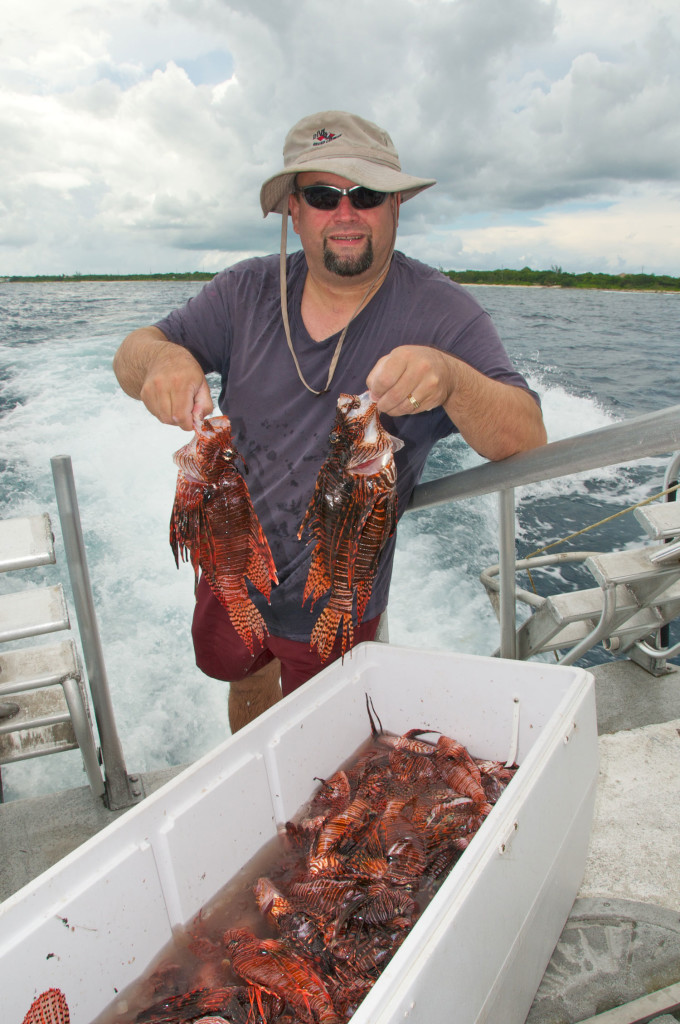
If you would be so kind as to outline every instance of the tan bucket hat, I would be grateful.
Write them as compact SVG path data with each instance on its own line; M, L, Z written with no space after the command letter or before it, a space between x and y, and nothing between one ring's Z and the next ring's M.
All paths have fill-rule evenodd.
M261 189L260 199L264 217L270 212L283 213L287 208L287 197L293 191L295 174L312 171L324 171L336 174L365 187L384 192L401 193L402 202L436 183L435 179L422 179L402 173L398 155L389 135L377 125L358 116L341 111L325 111L305 117L294 126L287 135L283 149L284 169L266 180Z

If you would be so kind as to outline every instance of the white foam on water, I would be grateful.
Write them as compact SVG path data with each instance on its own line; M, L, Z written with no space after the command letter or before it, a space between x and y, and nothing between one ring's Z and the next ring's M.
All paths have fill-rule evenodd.
M89 365L88 343L70 342L67 362L61 353L43 346L21 351L27 374L24 402L8 412L3 422L2 453L19 473L21 489L3 509L3 516L49 511L57 538L58 574L70 598L70 585L63 555L50 463L53 455L71 456L108 680L128 770L138 771L191 761L223 740L228 733L225 684L206 678L194 665L190 628L193 605L193 569L183 562L177 570L169 543L169 522L177 472L171 454L191 436L176 428L163 426L117 388L105 345L100 347L95 366ZM85 784L79 755L77 751L2 768L6 798ZM23 588L26 574L9 574L0 581L4 590ZM34 579L53 579L48 569L34 573Z
M529 501L537 498L591 496L595 491L599 501L621 508L623 499L628 506L650 498L655 490L650 488L649 479L657 481L661 491L667 461L666 456L641 460L626 461L562 477L558 477L519 488L517 492L519 500ZM593 398L585 398L570 394L565 388L552 384L546 389L537 381L530 378L529 383L540 394L549 443L609 427L619 421Z
M444 507L407 514L400 523L388 612L389 638L395 644L428 649L446 649L463 653L491 654L498 644L498 625L491 606L478 578L481 570L496 561L497 513L495 498L483 497L462 504L455 510Z

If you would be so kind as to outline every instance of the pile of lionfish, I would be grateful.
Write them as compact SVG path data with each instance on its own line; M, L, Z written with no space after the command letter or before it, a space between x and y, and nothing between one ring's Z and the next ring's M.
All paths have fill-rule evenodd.
M199 963L190 979L173 963L162 964L151 982L159 999L135 1017L137 1024L218 1024L340 1024L350 1019L484 820L516 769L500 762L474 759L460 742L441 734L431 743L423 730L412 730L400 736L384 732L369 705L373 742L345 769L323 781L298 821L287 823L281 832L284 854L267 876L258 879L253 889L262 924L254 929L274 936L263 938L247 927L232 927L220 934L199 934L196 928L188 947Z
M324 662L330 656L339 630L342 655L352 647L354 624L360 624L369 599L381 553L396 524L396 470L393 455L404 443L386 432L380 422L376 405L366 393L360 396L343 394L338 397L336 419L329 437L329 454L320 469L313 494L297 535L300 540L306 531L314 545L302 603L330 595L314 626L310 642ZM235 466L238 460L246 466L234 443L228 416L217 416L204 420L191 442L176 452L173 458L179 469L170 527L170 543L177 561L190 559L197 580L201 570L213 592L226 609L234 628L252 653L254 636L261 641L267 632L266 623L248 595L247 579L269 600L272 585L278 582L274 561L245 481Z

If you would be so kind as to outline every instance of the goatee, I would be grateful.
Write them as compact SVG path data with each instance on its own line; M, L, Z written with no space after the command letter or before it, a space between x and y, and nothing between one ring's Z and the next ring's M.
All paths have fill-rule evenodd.
M323 255L324 265L329 272L348 277L360 275L372 267L374 259L372 241L367 239L365 248L362 253L356 255L344 256L336 254L328 248L328 241L324 239Z

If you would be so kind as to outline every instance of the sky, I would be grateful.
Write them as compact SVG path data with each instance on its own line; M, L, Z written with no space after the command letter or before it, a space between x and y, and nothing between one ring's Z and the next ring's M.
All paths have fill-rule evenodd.
M280 215L261 216L259 192L263 179L281 169L284 136L297 119L317 111L343 108L374 121L390 132L406 172L437 179L437 185L403 205L397 248L441 269L558 268L568 272L680 274L680 3L676 0L343 0L106 0L25 0L6 5L0 39L0 275L216 271L242 258L279 251Z

